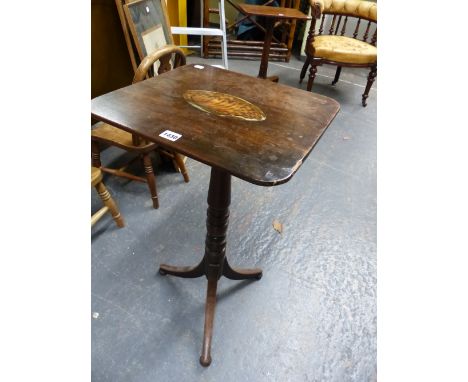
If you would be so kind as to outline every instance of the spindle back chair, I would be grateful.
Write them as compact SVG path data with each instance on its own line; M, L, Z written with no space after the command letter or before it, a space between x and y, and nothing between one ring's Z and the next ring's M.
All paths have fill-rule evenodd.
M370 68L366 86L362 98L362 105L366 106L370 89L377 75L377 4L371 1L357 0L309 0L311 7L311 13L312 19L305 50L307 55L305 62L300 75L301 83L310 64L307 91L311 90L317 71L317 67L325 63L337 66L332 86L338 82L342 67ZM355 23L354 28L346 30L347 26ZM326 21L331 21L328 28ZM320 25L317 24L320 19ZM317 25L318 29L316 34Z
M129 179L147 183L150 191L153 204L153 208L158 208L159 204L155 178L150 153L156 150L173 161L175 168L179 170L182 174L185 182L189 182L189 177L181 154L163 149L155 143L144 140L136 135L127 132L114 126L102 122L98 122L93 128L91 132L92 165L104 172ZM185 65L186 61L185 55L179 47L172 45L168 45L155 51L147 56L143 59L135 72L133 83L139 82L155 74L155 64L159 63L157 69L157 75L162 74L170 70L179 66ZM142 162L145 173L145 177L137 176L126 171L128 164L120 169L114 169L102 166L100 156L101 148L108 145L115 146L127 151L138 154Z

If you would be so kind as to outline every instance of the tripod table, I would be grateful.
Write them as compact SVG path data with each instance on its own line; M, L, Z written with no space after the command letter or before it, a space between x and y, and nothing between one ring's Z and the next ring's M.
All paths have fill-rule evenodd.
M274 82L278 82L278 76L273 76L267 77L269 54L273 37L274 28L276 20L300 20L304 21L309 20L312 18L297 9L293 8L278 7L270 6L246 4L242 3L238 5L239 9L246 15L251 16L261 17L265 18L266 27L264 43L262 54L260 67L258 76L259 78L268 79Z
M159 274L190 278L205 276L208 280L203 344L200 362L204 367L211 363L211 343L216 302L217 283L221 276L236 280L261 278L263 272L259 269L238 269L231 267L226 258L226 236L228 225L232 175L259 186L274 186L287 182L296 172L316 144L339 110L339 104L330 98L225 70L203 65L186 65L158 76L103 95L92 100L92 117L157 143L164 148L178 152L212 167L208 193L207 230L204 258L194 267L178 267L161 264Z

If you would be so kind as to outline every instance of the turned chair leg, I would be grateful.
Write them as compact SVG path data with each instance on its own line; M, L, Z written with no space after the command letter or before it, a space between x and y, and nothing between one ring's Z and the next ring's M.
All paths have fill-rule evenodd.
M311 56L307 55L305 62L303 66L300 74L300 78L299 83L302 83L303 79L304 79L307 69L310 63L310 57Z
M91 148L92 166L97 168L101 168L100 151L100 147L98 142L92 140L91 143Z
M312 62L312 64L309 71L309 78L307 86L307 91L311 91L314 80L316 75L317 69L317 65L314 65Z
M340 66L338 66L335 74L334 80L332 81L332 85L335 85L339 80L339 79L341 72L342 67Z
M154 175L153 168L149 152L145 154L143 154L142 159L145 172L147 180L148 187L149 187L153 203L153 208L157 209L158 207L159 209L159 204L156 185L156 179Z
M174 153L174 159L177 165L177 166L182 174L185 182L189 182L189 176L184 162L181 154L177 153Z
M116 204L103 182L98 182L95 187L104 205L107 207L116 223L119 228L124 227L124 221Z
M363 107L367 106L367 99L372 85L375 80L377 73L377 65L371 67L370 74L369 72L367 84L364 92L362 96L362 105Z

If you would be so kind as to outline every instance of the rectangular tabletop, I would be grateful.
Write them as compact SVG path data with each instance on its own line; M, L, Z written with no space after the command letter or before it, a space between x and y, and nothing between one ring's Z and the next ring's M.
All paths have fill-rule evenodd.
M108 123L157 143L166 149L173 150L206 164L223 170L246 181L263 186L271 186L288 181L297 170L320 138L339 110L339 104L331 98L206 65L186 65L161 75L114 91L93 99L91 103L92 116L98 120ZM258 114L259 107L266 118L255 121L217 114L212 110L227 110L230 114L243 115L249 118ZM201 104L196 108L182 96L189 90L209 91L194 98ZM233 97L214 94L216 99L210 101L209 92L227 93ZM167 130L176 134L174 138L167 134L159 136ZM248 102L235 103L236 96ZM205 112L209 107L211 112Z
M239 9L245 14L250 16L273 17L277 19L292 19L307 20L312 18L297 9L293 8L277 7L260 5L242 4L238 4Z

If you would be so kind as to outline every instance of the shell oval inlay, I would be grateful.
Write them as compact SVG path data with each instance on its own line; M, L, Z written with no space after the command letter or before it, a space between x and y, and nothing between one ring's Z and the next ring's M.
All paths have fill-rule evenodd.
M199 110L222 117L230 117L250 121L262 121L266 119L265 113L257 106L241 98L229 94L211 91L201 90L188 90L183 94L183 98L191 105Z

